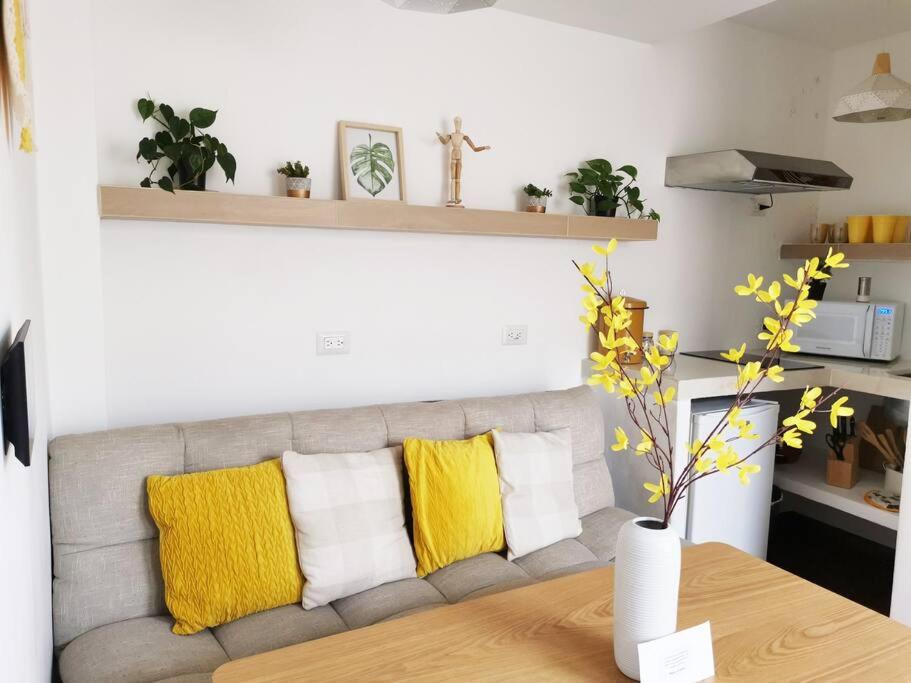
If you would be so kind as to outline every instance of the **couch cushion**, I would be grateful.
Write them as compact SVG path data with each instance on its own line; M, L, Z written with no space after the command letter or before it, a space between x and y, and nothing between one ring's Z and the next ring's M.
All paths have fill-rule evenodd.
M66 552L57 546L54 558L53 606L54 620L54 640L56 645L64 644L81 634L103 625L140 617L168 613L165 604L157 537L144 540L117 544L83 552Z
M300 453L338 453L376 450L387 446L387 431L386 424L382 411L376 406L355 408L319 410L292 413L291 418L293 434L291 450Z
M535 418L533 405L527 396L513 396L469 399L460 401L465 417L465 435L469 437L485 433L497 428L507 432L535 432Z
M611 564L611 562L602 560L594 560L578 564L570 565L547 573L540 577L540 580L545 581L582 572L605 567Z
M185 472L193 472L250 465L279 456L291 446L291 421L289 415L280 413L268 415L241 417L181 424L180 427L186 447Z
M311 609L389 582L415 577L415 557L405 526L402 448L398 446L371 451L336 454L302 454L287 450L281 458L301 571L306 578L302 599L303 607Z
M425 578L450 602L458 602L469 594L492 585L519 579L527 579L528 575L517 565L508 561L499 554L487 553L457 562L430 574Z
M459 401L444 401L442 402L408 403L380 406L388 429L387 435L388 445L400 445L408 437L437 440L455 440L465 438L465 415Z
M573 465L573 482L574 494L580 516L585 516L594 512L614 505L614 497L611 476L606 462L602 456L595 460Z
M610 507L598 511L582 518L582 533L577 540L585 546L601 560L610 561L615 559L617 539L620 528L625 522L636 517L633 513L619 508Z
M412 509L414 553L417 559L417 576L422 577L455 562L487 552L500 552L505 546L502 506L497 468L490 433L463 440L447 440L443 441L407 438L404 443L404 459L407 468Z
M576 539L565 539L512 561L532 577L540 578L551 572L575 565L596 560L598 559L593 552Z
M178 634L189 634L225 623L253 613L300 601L303 579L297 561L294 535L280 460L272 459L255 465L170 476L150 476L147 481L150 511L161 531L160 552L168 608L176 620L173 631Z
M63 645L76 636L98 626L163 612L163 593L157 555L157 529L147 510L145 479L149 474L175 474L183 471L184 446L178 428L172 425L123 429L88 434L57 437L49 446L50 513L54 548L54 572L53 603L55 645Z
M486 596L530 585L539 582L535 579L530 577L518 578L494 584L469 593L461 598L460 602L467 601Z
M447 604L444 596L427 581L415 578L390 583L335 601L332 605L349 628L357 628L373 624L405 611L426 605Z
M280 607L244 617L238 620L215 628L213 632L218 641L231 659L241 658L338 633L347 630L347 627L335 610L330 606L319 607L311 610L304 610L299 604Z
M446 605L446 603L436 603L421 606L405 610L382 619L380 623L400 619L415 614L440 608Z
M96 683L100 681L127 681L131 683L153 682L184 675L210 673L229 659L211 632L207 630L188 636L178 636L171 632L172 620L168 617L143 617L106 625L83 634L71 642L63 651L59 660L60 676L67 683Z
M574 491L579 514L583 516L603 508L614 505L614 496L610 474L604 456L604 418L598 403L594 398L592 387L582 386L570 390L537 393L528 395L535 412L535 431L552 431L566 427L570 428L573 451Z
M572 453L569 428L549 432L526 433L492 432L502 500L504 528L508 548L507 559L513 560L563 540L577 537L582 531L574 495Z

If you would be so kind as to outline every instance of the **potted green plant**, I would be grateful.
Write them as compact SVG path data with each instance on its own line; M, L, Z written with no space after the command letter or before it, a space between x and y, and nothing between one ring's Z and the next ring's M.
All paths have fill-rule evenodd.
M309 166L303 165L299 160L295 162L287 161L285 165L277 169L277 173L286 177L286 188L287 196L291 197L306 198L310 198L311 180L309 176L310 171Z
M141 98L136 105L143 122L150 119L164 127L152 138L146 137L140 141L136 159L142 158L152 166L148 176L141 181L140 186L148 188L154 185L171 193L176 189L205 191L206 172L216 163L221 167L228 181L234 182L237 162L224 144L215 137L199 131L210 127L216 120L217 111L203 108L194 108L189 112L188 119L175 115L173 108L164 103L156 105L151 99ZM169 163L165 173L154 179L162 159L168 159Z
M623 206L628 217L660 220L659 214L653 210L647 210L640 196L640 189L634 186L638 171L634 166L625 165L615 169L606 159L591 159L576 171L565 174L571 179L569 185L571 193L570 201L584 208L588 215L612 217L616 215L618 207Z
M523 192L527 195L528 201L525 211L532 212L544 213L546 210L547 199L553 195L552 191L547 188L540 188L530 183L523 187Z

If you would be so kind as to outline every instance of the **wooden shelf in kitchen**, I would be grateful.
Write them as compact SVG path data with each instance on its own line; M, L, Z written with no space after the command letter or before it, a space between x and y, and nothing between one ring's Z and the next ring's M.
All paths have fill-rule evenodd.
M839 510L843 512L893 530L897 530L899 515L870 505L864 501L864 494L871 489L882 489L885 477L882 473L860 468L857 484L852 489L847 489L831 486L826 483L826 455L808 448L796 463L775 465L774 476L774 483L784 490L804 498Z
M848 261L911 261L911 242L905 243L868 243L820 244L808 243L782 244L780 251L780 259L807 259L816 256L823 257L827 254L829 247L833 247L840 251L844 252Z
M232 193L179 191L173 195L158 189L100 186L99 191L100 217L106 219L171 221L302 228L328 228L507 236L594 240L656 240L658 225L656 221L477 209L453 209L444 207L412 205L393 201L300 199L276 196L257 196Z

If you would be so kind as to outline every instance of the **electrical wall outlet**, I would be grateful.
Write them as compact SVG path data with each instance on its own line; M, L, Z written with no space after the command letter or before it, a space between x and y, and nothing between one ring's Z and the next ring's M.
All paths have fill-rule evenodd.
M527 325L508 325L503 327L502 336L502 345L527 345Z
M351 342L349 332L342 331L340 332L317 332L316 339L316 351L317 355L330 355L349 354Z

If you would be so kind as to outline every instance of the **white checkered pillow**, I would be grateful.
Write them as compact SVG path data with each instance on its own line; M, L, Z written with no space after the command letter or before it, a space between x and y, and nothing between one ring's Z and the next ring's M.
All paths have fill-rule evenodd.
M573 469L570 430L566 428L550 432L526 433L506 433L494 429L493 436L500 484L505 530L509 560L520 557L564 539L577 537L582 530L573 489Z
M327 454L300 454L290 451L283 453L282 460L290 511L295 533L300 567L305 579L301 604L307 610L386 583L416 576L416 562L405 527L402 447L394 447L361 453Z

